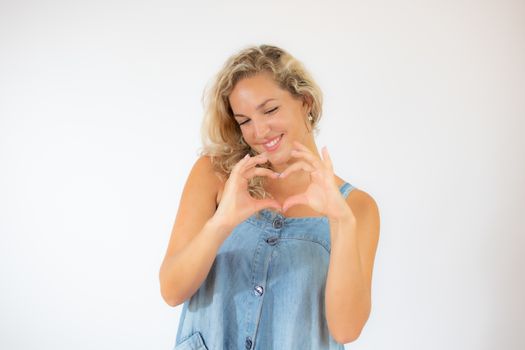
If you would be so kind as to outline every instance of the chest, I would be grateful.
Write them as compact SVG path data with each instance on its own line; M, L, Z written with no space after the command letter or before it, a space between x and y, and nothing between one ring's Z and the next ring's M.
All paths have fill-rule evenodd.
M322 215L318 212L310 208L309 206L305 205L295 205L287 210L285 213L279 213L282 215L287 218L293 218L318 217L322 217ZM279 203L283 204L285 200L283 199L276 199Z

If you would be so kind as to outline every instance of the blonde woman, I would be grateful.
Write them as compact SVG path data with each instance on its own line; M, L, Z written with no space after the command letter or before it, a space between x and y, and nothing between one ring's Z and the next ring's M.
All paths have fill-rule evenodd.
M165 256L159 274L162 298L172 307L183 304L174 350L199 349L215 350L224 349L344 349L343 344L356 340L368 319L371 309L371 280L379 233L379 212L375 201L370 195L347 182L334 173L334 166L326 148L319 152L314 139L322 112L322 93L304 66L288 52L271 44L245 48L228 59L205 94L205 114L202 128L203 148L190 173L186 182Z

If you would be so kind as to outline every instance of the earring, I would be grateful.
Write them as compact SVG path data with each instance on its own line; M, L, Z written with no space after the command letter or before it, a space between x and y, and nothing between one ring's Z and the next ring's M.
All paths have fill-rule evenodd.
M311 113L309 113L308 119L309 121L313 121L313 117Z

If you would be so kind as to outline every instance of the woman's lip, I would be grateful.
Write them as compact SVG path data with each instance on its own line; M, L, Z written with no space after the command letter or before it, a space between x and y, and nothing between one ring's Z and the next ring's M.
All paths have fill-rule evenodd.
M277 137L272 139L270 142L276 139L279 139L276 144L270 147L267 147L266 144L262 144L265 150L269 152L276 150L280 145L280 143L282 140L283 134L281 134L281 135Z

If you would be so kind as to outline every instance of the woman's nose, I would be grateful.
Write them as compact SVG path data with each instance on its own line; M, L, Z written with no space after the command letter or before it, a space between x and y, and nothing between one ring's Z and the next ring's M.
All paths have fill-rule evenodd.
M258 139L263 139L268 132L269 131L269 127L267 122L265 121L254 121L254 126L255 138Z

